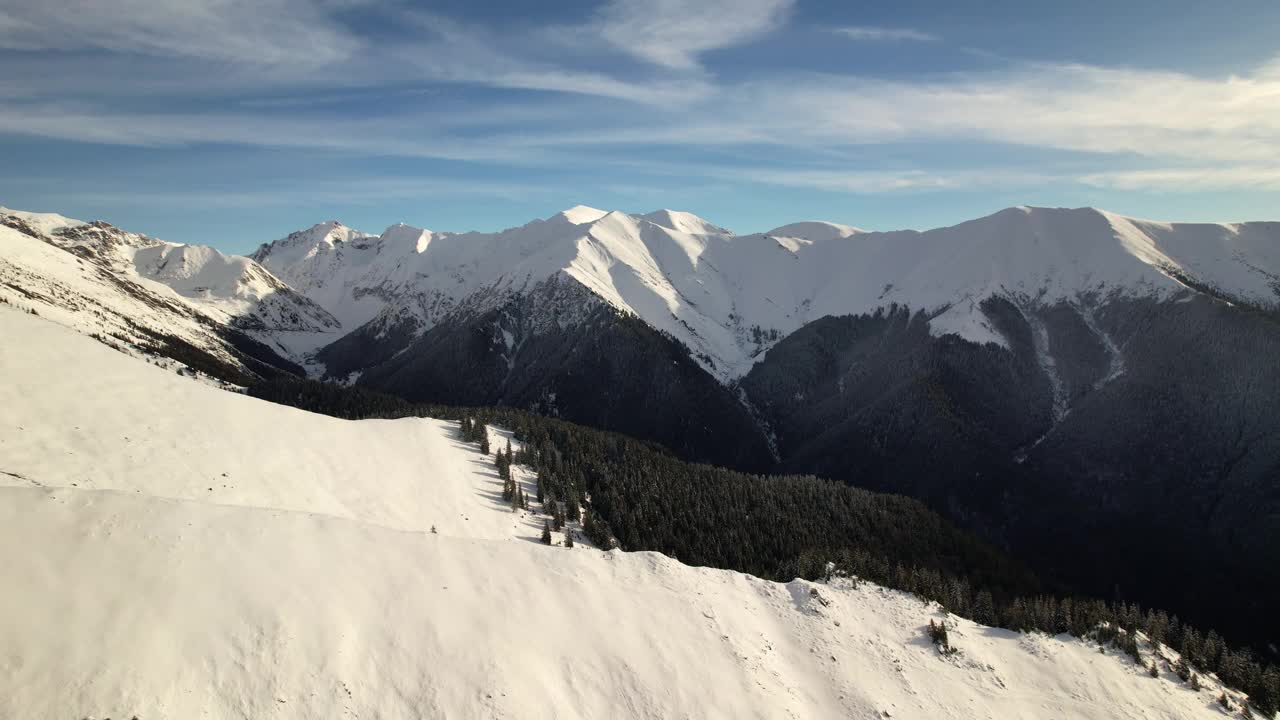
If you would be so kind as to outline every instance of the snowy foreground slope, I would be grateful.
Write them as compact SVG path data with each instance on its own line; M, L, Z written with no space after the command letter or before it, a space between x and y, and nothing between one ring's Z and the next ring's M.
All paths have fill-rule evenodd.
M1209 693L1149 677L1132 663L1077 641L1015 634L960 621L950 635L962 654L944 659L927 641L922 627L939 612L910 597L871 586L777 584L732 572L686 567L660 555L544 546L535 542L540 522L502 509L501 484L487 458L457 440L453 424L430 420L344 422L217 390L131 358L45 320L0 307L0 661L0 718L421 718L651 717L1140 718L1222 717Z

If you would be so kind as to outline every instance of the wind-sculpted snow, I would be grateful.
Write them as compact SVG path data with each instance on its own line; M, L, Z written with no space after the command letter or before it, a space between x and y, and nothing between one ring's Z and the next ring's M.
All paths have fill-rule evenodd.
M204 386L111 350L48 321L0 307L0 521L0 718L482 718L604 717L615 718L1108 718L1221 717L1212 679L1201 693L1081 641L991 629L952 618L949 640L960 652L942 656L924 634L929 620L944 616L938 606L866 583L776 583L729 571L687 567L662 555L540 545L538 518L507 510L492 460L459 439L453 424L429 419L351 422L310 414Z

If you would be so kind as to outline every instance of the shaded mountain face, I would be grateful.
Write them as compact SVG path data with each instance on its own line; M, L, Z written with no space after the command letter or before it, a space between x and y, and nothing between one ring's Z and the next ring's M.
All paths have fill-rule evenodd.
M1166 607L1241 634L1265 625L1268 638L1280 638L1261 592L1250 605L1204 588L1246 582L1269 591L1280 589L1280 573L1268 559L1280 554L1280 449L1274 429L1280 378L1280 224L1186 225L1140 221L1092 209L1014 208L957 226L924 232L874 232L810 221L742 237L688 213L669 211L635 215L579 207L499 233L442 233L399 225L373 236L330 221L261 247L250 260L103 231L124 247L93 261L100 270L163 293L180 311L238 331L261 352L306 373L427 402L520 407L661 443L687 458L745 469L811 473L916 497L1077 588ZM51 216L27 216L45 243L86 258ZM201 348L202 335L182 335Z
M412 400L458 405L514 406L659 442L688 459L762 471L773 463L765 437L736 395L703 370L678 341L611 307L567 277L548 281L478 316L455 316L433 327L402 352L364 373L359 383Z
M1280 627L1267 606L1280 587L1280 570L1270 561L1280 549L1280 375L1280 316L1241 308L1188 291L1174 301L1126 300L1091 309L1061 304L1024 313L1007 301L991 300L984 307L1009 340L1008 349L927 335L924 315L903 310L819 320L783 340L746 377L741 386L776 433L784 471L814 473L871 488L911 495L1046 569L1075 588L1174 609L1240 636L1280 637ZM1245 597L1205 591L1243 584L1251 588Z

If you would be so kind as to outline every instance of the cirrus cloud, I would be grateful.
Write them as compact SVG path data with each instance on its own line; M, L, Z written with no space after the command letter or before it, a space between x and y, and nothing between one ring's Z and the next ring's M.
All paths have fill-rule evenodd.
M782 26L795 0L612 0L600 10L588 28L618 49L648 62L674 69L688 70L698 67L698 56L704 52L733 46L760 36Z
M830 29L835 33L857 41L899 41L932 42L938 39L935 35L910 28L891 28L868 26L847 26Z

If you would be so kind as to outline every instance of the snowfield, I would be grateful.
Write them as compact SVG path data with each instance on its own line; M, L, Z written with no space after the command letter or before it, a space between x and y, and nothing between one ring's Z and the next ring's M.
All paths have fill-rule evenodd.
M938 608L870 584L775 583L728 571L686 567L661 555L540 545L541 519L507 511L491 461L458 440L454 424L427 419L343 422L215 389L111 350L60 325L0 306L0 660L0 717L13 720L60 718L628 718L1222 718L1211 681L1201 693L1146 673L1127 659L1071 639L1020 635L959 620L950 635L960 654L944 658L928 641L923 628Z

